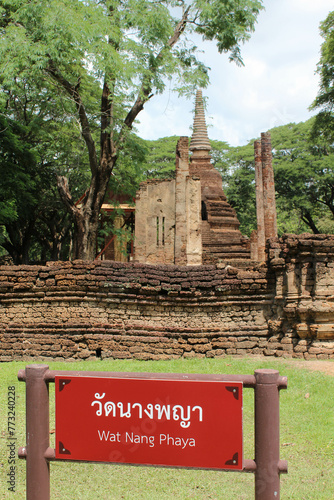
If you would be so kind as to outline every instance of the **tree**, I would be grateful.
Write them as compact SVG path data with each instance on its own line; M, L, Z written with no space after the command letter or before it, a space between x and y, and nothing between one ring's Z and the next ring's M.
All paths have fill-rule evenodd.
M310 137L314 122L314 118L302 123L285 125L270 130L273 150L273 162L275 181L278 230L280 235L286 232L295 233L301 233L310 230L315 233L332 233L334 228L334 147L314 143ZM224 190L229 202L236 210L242 234L249 235L256 226L256 213L254 155L253 139L248 145L239 147L222 148L220 152Z
M226 179L226 184L225 192L228 200L232 207L236 210L240 225L240 231L245 235L250 236L252 231L256 229L256 207L255 184L254 148L252 140L248 145L231 149L229 156L231 164L231 174L229 179Z
M84 162L80 154L80 134L75 135L76 130L61 119L62 109L50 95L52 110L40 100L40 89L32 88L28 80L22 79L13 83L10 90L3 84L0 103L0 206L1 246L9 253L16 264L39 260L57 260L60 256L64 257L64 241L68 238L71 222L63 206L56 188L56 171L61 171L67 174L79 193L83 191L82 176L82 169L73 169L73 164Z
M162 92L167 81L172 80L176 91L188 94L197 86L206 86L208 79L208 70L196 57L196 48L185 36L192 32L200 33L205 40L216 40L219 52L228 52L231 60L241 63L240 45L249 38L262 5L262 0L241 0L234 2L227 0L194 0L189 3L176 0L86 0L3 0L0 12L0 66L2 74L2 86L10 91L14 76L16 81L28 80L39 88L41 101L47 106L51 95L63 109L64 119L73 124L78 123L86 148L91 178L81 205L76 204L67 176L58 171L58 188L63 201L74 221L76 240L75 258L94 259L99 214L111 174L135 120L147 101L156 93ZM179 19L174 18L176 11L180 11Z
M252 141L248 145L237 147L232 147L223 142L213 141L213 153L214 165L222 173L223 183L223 188L229 203L236 211L238 219L240 223L240 231L245 235L249 236L256 227L256 212L255 189L254 150Z
M158 140L146 140L147 153L146 155L145 162L142 166L142 176L147 179L153 178L164 179L173 178L175 175L176 147L179 137L175 136L159 138Z
M332 232L333 223L330 222L334 215L334 148L330 146L325 147L320 144L315 144L311 138L311 132L314 126L314 118L298 124L290 124L272 129L271 131L273 150L273 159L278 205L281 221L285 218L284 214L299 214L299 229L295 232L300 232L308 227L313 233L326 232ZM282 226L286 228L286 219Z
M123 196L127 196L129 201L133 201L140 184L145 178L145 166L149 152L148 146L148 142L132 133L128 133L124 146L120 151L118 161L113 170L109 183L108 189L114 194L119 194Z
M29 170L36 166L36 158L32 149L26 142L19 140L19 136L24 133L24 129L16 124L11 124L1 116L0 118L0 127L2 132L0 136L0 225L7 230L2 232L2 245L10 254L15 262L22 262L27 263L28 259L28 251L31 235L31 229L34 224L35 215L34 212L34 199L35 181L31 176ZM20 217L20 206L24 206L26 216L26 220L23 224Z
M320 109L313 126L313 138L317 140L322 139L329 143L333 144L334 140L334 11L332 11L320 25L320 32L324 40L321 47L321 57L317 67L317 71L320 76L320 86L318 94L310 109Z

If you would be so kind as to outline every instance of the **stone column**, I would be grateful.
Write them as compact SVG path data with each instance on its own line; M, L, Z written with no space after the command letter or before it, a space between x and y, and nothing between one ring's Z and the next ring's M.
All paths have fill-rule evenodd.
M188 137L180 137L176 149L176 168L175 191L175 239L174 262L178 265L187 265L187 216L186 193L187 189L186 186L187 178L189 175L189 154Z
M127 262L127 238L126 229L124 229L124 233L120 236L116 236L113 243L114 245L114 260L116 261L123 262ZM116 216L114 220L114 227L115 229L119 229L123 228L124 224L124 220L123 216Z
M142 182L136 196L135 224L135 243L134 241L135 253L134 260L141 263L146 263L147 247L147 221L148 201L147 182Z
M256 262L259 261L258 252L258 242L257 231L255 230L253 230L250 237L250 246L251 256L251 260L256 261Z
M262 161L261 142L257 140L254 143L255 169L256 200L257 228L257 260L261 262L265 260L265 249L266 239L265 235L264 212L264 201L263 188L262 165Z
M186 249L187 265L202 265L202 246L201 223L201 184L199 178L191 177L188 176L186 180L186 194L187 216L187 247Z
M275 192L274 177L272 163L271 137L269 132L261 133L261 147L263 187L264 217L265 240L272 237L277 237L277 220L276 211Z

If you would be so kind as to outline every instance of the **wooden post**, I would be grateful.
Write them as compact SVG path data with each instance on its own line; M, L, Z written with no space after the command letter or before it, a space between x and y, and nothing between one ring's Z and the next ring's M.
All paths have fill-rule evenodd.
M259 369L254 372L256 381L255 390L255 461L256 465L255 478L255 500L279 500L280 496L280 458L279 454L280 450L279 431L279 372L275 370L263 369Z
M45 375L49 368L47 365L30 365L25 368L26 378L26 482L26 500L50 500L50 477L49 462L46 458L46 454L49 447L49 395L48 384L45 379Z

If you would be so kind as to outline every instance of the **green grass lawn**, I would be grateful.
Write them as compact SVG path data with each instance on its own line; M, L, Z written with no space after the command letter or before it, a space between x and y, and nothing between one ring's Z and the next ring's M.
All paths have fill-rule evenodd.
M281 476L281 498L285 500L332 500L334 496L334 377L318 372L312 372L295 366L288 361L245 358L223 358L215 359L156 361L151 362L120 360L69 363L54 362L48 363L51 369L72 370L201 373L253 373L256 368L273 368L288 377L288 389L281 391L280 399L281 433L281 459L288 460L289 474ZM90 464L62 462L51 462L51 498L61 500L100 499L104 500L121 499L153 499L198 499L249 500L254 498L254 478L252 474L229 472L111 465L107 464ZM23 362L0 363L0 499L25 499L25 461L16 459L16 493L8 491L6 482L8 470L7 397L8 387L15 387L16 399L16 421L15 434L17 447L25 445L25 383L17 381L17 371L28 364ZM244 457L254 459L253 415L253 389L244 389ZM54 429L54 386L50 383L50 429ZM50 435L53 447L54 433Z

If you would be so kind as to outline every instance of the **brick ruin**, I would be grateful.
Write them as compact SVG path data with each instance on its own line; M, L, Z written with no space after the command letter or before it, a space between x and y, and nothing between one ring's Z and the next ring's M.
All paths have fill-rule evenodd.
M121 261L134 260L141 263L189 265L214 264L223 261L231 262L249 260L262 262L265 257L265 243L268 238L277 236L275 192L270 133L263 133L260 141L255 142L256 197L257 203L257 231L253 232L250 239L242 235L239 229L240 224L235 211L228 202L222 187L221 174L212 165L210 153L211 148L206 126L202 92L198 91L196 95L194 123L190 145L187 137L181 137L176 147L175 179L160 180L152 179L141 183L136 196L135 208L128 205L122 205L126 216L128 211L133 217L135 211L134 254L127 255L124 244L116 238L110 247L107 243L102 258ZM123 224L127 217L119 216L116 220L120 219ZM105 203L102 207L112 207ZM116 252L119 246L121 251Z
M251 238L251 256L253 260L261 262L265 260L265 248L267 239L277 237L277 221L276 210L275 191L274 176L272 162L272 150L270 133L261 133L261 141L254 141L255 172L256 200L257 230L252 233Z
M140 263L159 264L198 265L202 263L202 248L200 220L201 191L200 180L195 176L191 176L189 172L189 150L187 137L181 137L177 145L175 179L165 180L152 180L142 183L136 197L135 250L135 260Z
M177 147L175 180L149 181L141 185L136 202L136 262L93 261L51 262L43 266L0 266L0 361L39 359L164 359L262 354L269 356L305 358L334 359L334 235L287 235L277 238L274 180L272 168L270 134L264 134L254 143L255 153L257 206L257 231L252 234L251 241L241 235L236 214L227 201L221 186L221 177L211 164L202 98L198 92L193 135L189 147L188 138L182 137ZM189 149L193 153L189 162Z
M270 356L329 359L334 357L334 235L296 235L268 239L267 245L267 262L255 264L245 261L237 267L225 264L192 266L160 265L98 261L51 262L44 266L0 266L0 361L37 358L68 359L124 358L133 359L163 359L262 354Z
M192 136L189 149L192 153L189 169L191 175L199 176L201 184L201 214L202 222L201 226L203 253L203 263L215 263L221 260L242 259L250 259L250 243L248 238L242 235L239 229L240 224L235 211L228 202L222 187L222 179L220 173L216 170L211 162L210 152L211 148L206 127L202 93L198 91L196 97L195 113Z
M135 260L142 263L154 264L161 263L185 265L214 264L222 260L250 259L250 240L241 234L235 210L229 204L222 188L222 178L211 162L210 152L211 148L206 127L202 93L197 91L193 132L189 147L187 137L182 137L177 144L175 180L152 180L141 183L136 199L135 250ZM192 154L189 160L189 150Z

